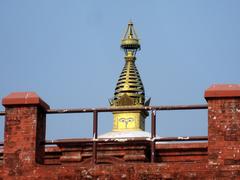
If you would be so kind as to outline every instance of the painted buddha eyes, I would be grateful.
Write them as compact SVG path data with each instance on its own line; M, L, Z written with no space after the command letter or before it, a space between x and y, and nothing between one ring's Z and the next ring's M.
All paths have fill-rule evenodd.
M120 117L119 122L125 123L125 128L127 128L129 122L133 122L135 120L132 118L121 118Z
M126 118L128 119L124 118L120 118L119 121L122 122L126 122L124 123L128 122L126 123L130 122L133 122L135 120L132 118Z

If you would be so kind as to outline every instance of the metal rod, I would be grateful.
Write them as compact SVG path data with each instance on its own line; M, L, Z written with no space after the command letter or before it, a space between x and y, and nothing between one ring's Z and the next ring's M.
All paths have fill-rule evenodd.
M0 116L4 116L5 115L5 111L0 111Z
M153 106L135 107L124 107L118 108L120 107L110 108L77 108L71 109L73 108L65 109L53 109L47 110L47 114L55 114L72 113L90 113L95 111L100 112L109 112L122 111L147 110L147 111L154 110L158 111L163 110L186 110L203 109L207 109L209 105L205 104L201 104L203 105L186 105L168 106Z
M98 112L95 110L93 113L93 163L96 164L97 162L97 141L96 141L98 138Z
M99 112L95 111L93 113L93 138L96 139L98 138L98 113Z
M182 137L184 136L180 136L178 137L169 137L155 138L156 143L157 142L170 141L206 141L208 140L208 136L188 136Z
M156 111L154 110L152 111L151 112L151 138L155 138L156 136Z
M194 136L184 137L178 136L180 137L169 137L155 138L154 140L155 142L178 141L206 141L208 140L208 136ZM59 144L80 143L89 143L93 142L93 139L91 138L82 138L80 139L70 139L52 140L47 140L42 144L51 145L55 144ZM126 142L143 141L150 141L150 139L148 138L127 138L129 139L124 138L123 137L124 141L121 141L121 138L113 139L115 138L102 138L95 140L99 143L107 143L118 142L122 143ZM3 142L0 142L0 144L4 145L3 144Z
M152 139L151 144L151 163L154 163L155 161L155 141L156 140Z
M152 163L155 162L155 143L154 139L156 136L156 112L157 111L153 110L151 112L151 161Z

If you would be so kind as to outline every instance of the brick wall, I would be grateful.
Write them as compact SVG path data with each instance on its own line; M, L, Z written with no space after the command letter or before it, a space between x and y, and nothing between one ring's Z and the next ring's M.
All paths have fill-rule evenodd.
M227 176L231 177L233 175L240 177L240 114L240 85L213 85L205 92L205 96L208 102L208 139L209 137L208 146L208 157L209 169L215 171L216 175L220 176Z
M5 123L4 146L4 152L0 151L0 157L2 153L3 162L0 165L0 179L240 179L240 85L214 85L207 89L205 93L205 97L208 103L208 137L209 139L207 143L178 143L156 144L155 151L156 159L156 163L150 163L150 144L148 140L132 143L122 142L118 142L107 144L102 143L98 144L98 164L92 164L92 141L86 141L82 143L67 141L63 142L59 141L55 147L45 147L41 142L45 140L46 113L44 112L50 107L35 93L28 92L22 93L13 93L3 99L3 104L6 108Z

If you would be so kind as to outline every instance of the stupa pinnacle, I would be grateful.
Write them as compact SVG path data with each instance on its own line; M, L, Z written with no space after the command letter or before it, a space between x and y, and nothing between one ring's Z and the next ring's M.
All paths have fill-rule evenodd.
M124 106L129 105L127 106L138 105L143 105L145 100L145 96L144 89L139 73L135 65L136 56L135 58L135 56L137 51L140 50L140 44L133 26L133 22L129 22L126 32L122 40L121 44L121 48L124 50L125 54L125 65L119 78L115 89L114 98L112 102L111 101L111 106ZM128 101L126 101L127 99L128 97Z
M125 53L125 64L121 74L119 78L115 89L114 98L110 102L111 107L118 107L135 106L139 107L145 105L145 96L144 87L140 77L140 75L135 64L136 56L136 52L140 49L140 45L139 40L133 26L133 22L129 22L126 32L121 42L121 47ZM144 131L145 127L145 119L148 114L146 111L134 111L129 112L126 111L122 112L114 112L113 114L114 116L113 131Z

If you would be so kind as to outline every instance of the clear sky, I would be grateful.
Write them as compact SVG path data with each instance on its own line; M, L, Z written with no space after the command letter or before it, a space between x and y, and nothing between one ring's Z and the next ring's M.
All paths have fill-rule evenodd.
M14 91L35 91L53 108L104 107L109 107L108 101L113 95L115 86L124 64L124 54L120 49L120 41L130 18L134 23L138 35L141 41L142 49L137 55L137 66L144 84L147 97L152 97L151 105L160 105L201 104L206 103L204 97L204 90L214 83L240 83L239 73L240 61L240 0L181 0L131 1L127 0L117 1L108 0L94 1L84 1L74 0L70 1L58 0L29 1L23 0L0 0L0 64L1 68L0 89L0 99ZM207 135L207 110L195 110L193 111L167 111L158 113L158 135L163 136ZM47 115L47 139L87 137L91 137L92 115L88 114ZM111 131L113 115L109 114L100 114L100 133ZM4 118L0 116L0 142L3 138ZM146 125L149 131L149 118ZM5 110L2 105L0 111Z

